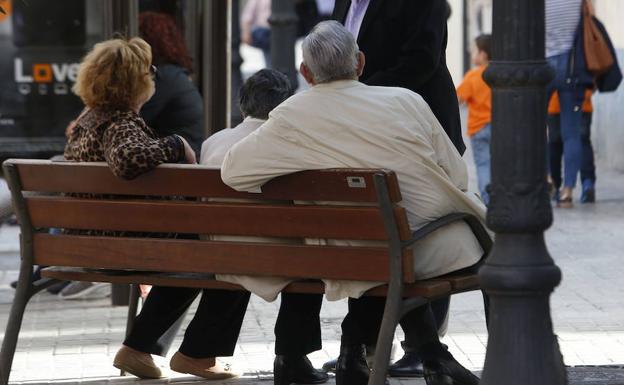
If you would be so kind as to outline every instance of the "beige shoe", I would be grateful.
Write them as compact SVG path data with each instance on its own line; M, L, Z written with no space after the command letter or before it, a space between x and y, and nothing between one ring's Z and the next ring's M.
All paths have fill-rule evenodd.
M573 192L572 188L568 187L564 187L563 189L562 187L561 193L559 199L557 203L557 207L562 208L572 208L573 206Z
M163 377L161 370L154 362L150 354L141 352L123 345L117 353L114 359L113 366L119 369L143 379L157 379Z
M194 375L209 380L223 380L238 377L239 375L231 370L230 364L222 368L214 359L214 364L207 368L204 363L206 359L197 359L189 357L179 352L176 352L170 362L170 368L175 372Z

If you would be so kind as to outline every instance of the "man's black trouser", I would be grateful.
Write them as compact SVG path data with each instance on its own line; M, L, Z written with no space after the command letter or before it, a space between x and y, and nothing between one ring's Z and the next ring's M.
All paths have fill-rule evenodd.
M403 346L405 350L419 352L424 357L429 353L423 350L425 346L435 347L434 351L438 352L439 339L437 330L445 318L449 307L450 297L446 297L426 304L410 311L401 318L400 324L405 334L405 340ZM385 297L372 297L349 298L349 311L342 324L342 336L351 343L362 343L368 346L375 346L382 321L385 303ZM449 274L449 276L467 273L476 273L486 259L482 259L475 265ZM489 302L484 295L484 300L487 322L487 314L489 310Z
M363 297L356 299L350 298L348 304L349 311L342 323L342 337L349 343L365 344L368 346L375 346L382 321L386 297L374 297ZM401 323L405 323L409 328L405 330L406 336L406 344L411 349L418 350L421 354L426 354L422 347L433 344L439 344L436 322L429 303L413 310L408 313L402 318Z
M186 330L184 338L179 350L183 354L195 358L219 357L233 355L249 299L251 293L242 291L217 290L170 287L153 287L124 345L143 352L165 356L176 334L169 331L179 318L183 316L198 294L203 293L195 315ZM304 355L321 348L321 342L319 314L323 295L282 293L282 302L275 327L276 341L276 354L291 355Z

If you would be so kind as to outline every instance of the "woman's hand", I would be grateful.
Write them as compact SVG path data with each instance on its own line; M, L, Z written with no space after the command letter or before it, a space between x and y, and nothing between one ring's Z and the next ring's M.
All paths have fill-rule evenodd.
M186 162L190 164L197 164L195 153L191 146L189 144L186 139L179 135L177 135L181 140L184 146L184 150L185 158Z
M72 135L77 123L76 120L72 120L68 125L65 130L65 135L68 140L71 136Z

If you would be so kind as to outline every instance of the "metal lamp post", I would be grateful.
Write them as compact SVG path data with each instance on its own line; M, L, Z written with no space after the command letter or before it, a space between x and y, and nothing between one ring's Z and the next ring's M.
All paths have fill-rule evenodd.
M287 75L295 89L298 84L295 62L295 45L297 34L298 17L295 11L295 2L291 0L272 0L271 14L269 21L271 28L271 59L273 68Z
M553 332L549 303L550 295L561 279L561 272L550 257L546 248L543 233L552 223L552 210L550 205L546 180L546 117L547 99L545 88L554 75L544 59L545 9L543 0L494 0L493 17L493 60L484 76L492 90L493 131L492 142L492 182L490 186L491 205L487 217L488 226L496 232L496 241L490 257L480 272L481 285L491 298L488 349L481 383L487 385L562 385L567 383L566 374L556 337Z

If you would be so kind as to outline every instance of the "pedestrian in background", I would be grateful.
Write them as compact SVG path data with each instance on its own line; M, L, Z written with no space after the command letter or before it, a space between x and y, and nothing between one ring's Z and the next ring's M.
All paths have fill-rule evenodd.
M596 178L593 147L591 141L591 127L593 111L592 98L593 90L587 89L585 92L585 98L582 106L581 139L582 148L580 174L581 178L582 190L580 201L582 203L591 203L595 202L595 186ZM548 111L548 138L549 160L549 171L550 181L553 185L554 189L553 201L559 203L559 190L562 184L562 156L564 152L563 143L561 133L560 105L559 101L558 94L554 93L550 101Z
M187 140L198 157L204 137L204 114L202 97L191 79L193 72L193 62L185 43L182 33L171 15L155 12L142 12L139 16L139 28L140 36L152 47L153 63L158 69L155 79L156 90L154 95L141 109L140 114L147 124L161 136L176 134L180 135Z
M241 42L262 50L265 61L265 67L271 68L271 46L270 48L271 32L269 22L269 18L271 15L271 0L248 0L241 15Z
M491 88L484 82L483 75L489 63L491 55L491 35L479 35L475 40L476 48L472 56L472 62L476 67L468 72L457 90L459 101L468 105L468 118L467 133L470 138L477 175L480 194L485 204L489 204L489 195L486 189L490 182L491 170L490 146L492 129L491 122Z
M576 36L581 20L581 10L582 0L546 0L545 6L546 28L546 56L548 63L555 71L555 77L547 89L550 96L554 91L558 92L561 109L560 116L560 130L563 147L564 170L563 185L560 192L558 207L569 208L573 205L573 191L581 165L582 152L581 135L582 115L581 108L586 87L592 84L580 84L580 77L577 71L586 71L578 66L570 66L571 60L574 55L573 48Z

